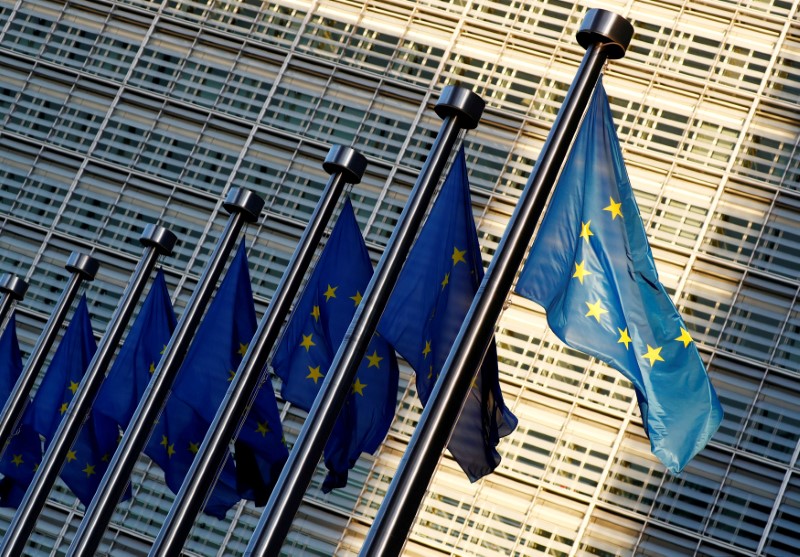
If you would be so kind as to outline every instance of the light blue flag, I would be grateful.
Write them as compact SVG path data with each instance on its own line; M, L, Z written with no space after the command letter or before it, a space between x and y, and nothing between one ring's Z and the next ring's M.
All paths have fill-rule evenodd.
M0 506L14 508L19 505L35 473L36 468L41 461L42 451L40 438L28 423L23 422L12 435L0 461L0 473L3 477L0 481ZM4 403L11 393L23 369L23 365L16 332L15 314L13 312L0 339L0 399Z
M70 450L60 476L86 507L91 501L115 451L120 437L120 429L125 429L173 331L176 321L169 297L163 271L159 270L120 351L99 391L98 396L87 420ZM130 498L130 487L127 487L123 500Z
M719 426L723 415L722 409L691 336L660 282L624 164L606 94L599 81L596 90L517 284L516 292L544 306L550 327L559 338L571 347L596 357L619 370L633 384L652 451L672 473L677 473L705 446Z
M306 410L311 408L373 272L369 255L348 198L344 203L339 217L278 345L271 365L282 381L282 394L285 399ZM324 493L346 485L349 470L356 462L362 452L373 453L386 436L395 412L399 373L394 350L377 335L371 339L345 405L340 413L324 451L324 459L329 472L322 486Z
M427 402L483 277L483 269L478 240L472 212L464 151L462 147L454 159L452 167L409 255L383 314L378 330L415 370L417 391L424 406ZM496 448L500 438L511 433L517 425L517 419L505 405L500 388L495 345L493 339L480 370L477 374L447 447L462 469L473 482L493 471L501 461Z

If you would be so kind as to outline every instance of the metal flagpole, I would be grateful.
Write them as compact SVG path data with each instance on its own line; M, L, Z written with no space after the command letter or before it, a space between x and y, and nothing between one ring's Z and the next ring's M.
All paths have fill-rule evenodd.
M255 530L245 554L271 557L278 554L338 416L350 391L355 376L412 244L461 129L471 129L477 126L485 104L481 98L466 88L448 86L443 91L435 107L437 113L444 121L399 220L364 294L351 323L325 377L324 381Z
M145 246L145 250L123 295L122 300L109 321L109 325L82 380L45 453L33 479L24 496L0 546L0 555L21 555L26 542L34 528L38 517L57 478L69 450L77 437L84 422L90 411L107 369L137 302L158 259L161 254L171 254L176 238L174 234L161 226L147 225L140 240Z
M360 182L367 165L366 157L348 147L333 146L322 165L331 175L266 312L262 318L246 353L231 383L201 446L149 554L153 557L165 555L178 555L211 486L226 457L230 441L240 424L252 395L256 389L262 372L301 283L345 184ZM262 388L273 388L268 381Z
M5 294L0 305L0 329L2 327L6 317L14 302L22 299L27 291L28 285L24 280L14 275L8 274L3 274L0 278L0 292Z
M360 553L362 557L386 557L400 555L416 514L478 370L493 337L496 323L549 194L558 176L593 90L606 60L622 58L634 32L631 24L620 16L603 10L595 9L589 11L577 35L578 42L587 50L517 206L447 359L438 380Z
M34 384L39 372L45 361L49 351L58 334L60 327L73 300L84 280L93 281L100 264L89 255L73 252L68 259L65 268L71 272L71 276L35 345L11 393L3 408L0 418L0 455L3 452L27 404L29 394Z
M223 205L230 215L224 230L154 372L148 385L115 452L69 548L67 555L76 556L94 557L105 530L124 491L135 463L147 442L152 431L152 427L167 399L169 392L208 302L215 288L228 256L236 241L243 224L257 220L264 203L263 199L251 191L235 188L230 191Z

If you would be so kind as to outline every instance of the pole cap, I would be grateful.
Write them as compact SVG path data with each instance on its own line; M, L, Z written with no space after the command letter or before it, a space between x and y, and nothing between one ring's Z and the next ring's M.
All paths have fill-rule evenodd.
M340 145L332 145L323 163L323 167L325 171L332 175L338 173L342 174L346 183L356 184L360 182L367 167L367 158L351 147Z
M479 96L469 89L459 86L445 86L434 109L438 116L443 119L449 116L454 116L460 118L462 122L462 128L467 129L472 129L476 128L479 122L485 106L485 101Z
M13 298L20 301L24 296L28 288L28 283L22 279L12 274L4 273L0 278L0 290Z
M88 255L73 251L64 267L72 273L80 274L84 280L90 281L94 280L96 274L99 268L99 262L95 259Z
M602 9L591 9L587 13L577 34L577 42L586 49L597 43L603 43L608 59L618 59L624 57L633 35L633 25L618 14Z
M247 222L253 222L257 221L264 206L264 199L252 191L241 188L231 188L222 206L230 213L241 213Z
M160 255L170 255L174 248L177 239L175 235L165 227L153 224L147 224L144 229L140 238L140 242L145 246L154 248Z

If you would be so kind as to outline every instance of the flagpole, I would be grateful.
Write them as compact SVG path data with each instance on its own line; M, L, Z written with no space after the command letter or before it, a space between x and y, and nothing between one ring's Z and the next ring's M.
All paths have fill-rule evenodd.
M68 310L83 281L93 281L100 265L97 260L88 255L73 252L68 259L65 267L72 274L33 349L3 408L0 418L0 455L3 452L27 404L29 394L54 342Z
M14 301L18 301L23 299L28 287L27 282L15 275L5 273L0 278L0 292L4 293L3 299L0 303L0 330L2 329L6 316L13 305Z
M229 442L242 422L247 407L257 387L271 350L279 334L319 243L346 183L360 183L367 165L367 159L352 148L337 145L331 148L322 166L331 175L266 312L262 318L246 353L231 383L211 425L149 554L153 557L164 555L178 555L198 513L228 453ZM261 388L273 388L268 380Z
M203 314L205 308L215 288L228 256L237 241L241 229L246 222L256 222L264 204L263 198L248 190L233 188L222 206L231 214L221 236L161 358L102 479L68 550L67 555L93 557L116 507L129 481L134 466L149 438L154 424L167 399L172 385Z
M161 226L147 225L140 240L146 248L124 293L121 302L110 319L108 328L100 342L85 374L43 457L34 477L24 496L0 546L0 555L21 555L26 542L35 527L37 519L58 476L68 452L77 437L84 422L88 416L107 369L138 300L160 255L172 253L176 239L173 233Z
M444 121L397 224L333 361L285 465L244 555L270 557L278 554L338 416L350 392L353 381L393 288L432 198L441 175L461 130L476 128L485 104L480 97L466 88L449 86L443 90L434 110Z
M620 16L604 10L592 9L587 14L576 38L586 51L577 73L496 252L462 326L392 482L360 552L361 557L387 557L400 555L430 481L468 394L475 375L493 338L495 326L551 189L554 185L606 60L623 58L633 33L632 25Z

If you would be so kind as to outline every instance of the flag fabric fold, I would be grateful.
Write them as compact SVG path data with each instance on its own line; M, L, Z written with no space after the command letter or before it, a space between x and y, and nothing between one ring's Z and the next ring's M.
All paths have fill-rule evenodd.
M354 315L373 272L371 261L348 198L344 203L337 221L282 336L272 362L273 369L282 381L282 397L306 411L311 408L334 356ZM324 458L328 473L322 485L324 493L346 485L349 470L356 462L362 452L373 453L386 436L395 412L399 373L394 351L377 333L370 341L366 354L359 368L346 403L338 417L324 451Z
M646 235L624 164L605 90L600 80L517 284L516 292L545 307L550 328L567 345L593 356L617 369L633 384L652 451L672 473L678 473L709 441L722 420L722 408L689 332L659 280Z
M11 438L0 460L0 473L3 477L0 481L0 507L18 507L35 473L36 468L40 462L42 453L40 437L24 419ZM0 399L4 403L10 395L23 369L23 364L16 331L16 315L12 313L0 339Z
M452 167L408 257L379 324L379 332L415 370L417 391L424 406L427 402L483 277L483 269L478 240L472 213L464 150L462 146L455 158ZM449 440L448 449L472 482L493 471L501 460L496 448L500 438L512 433L518 421L504 403L499 383L496 349L493 340Z

